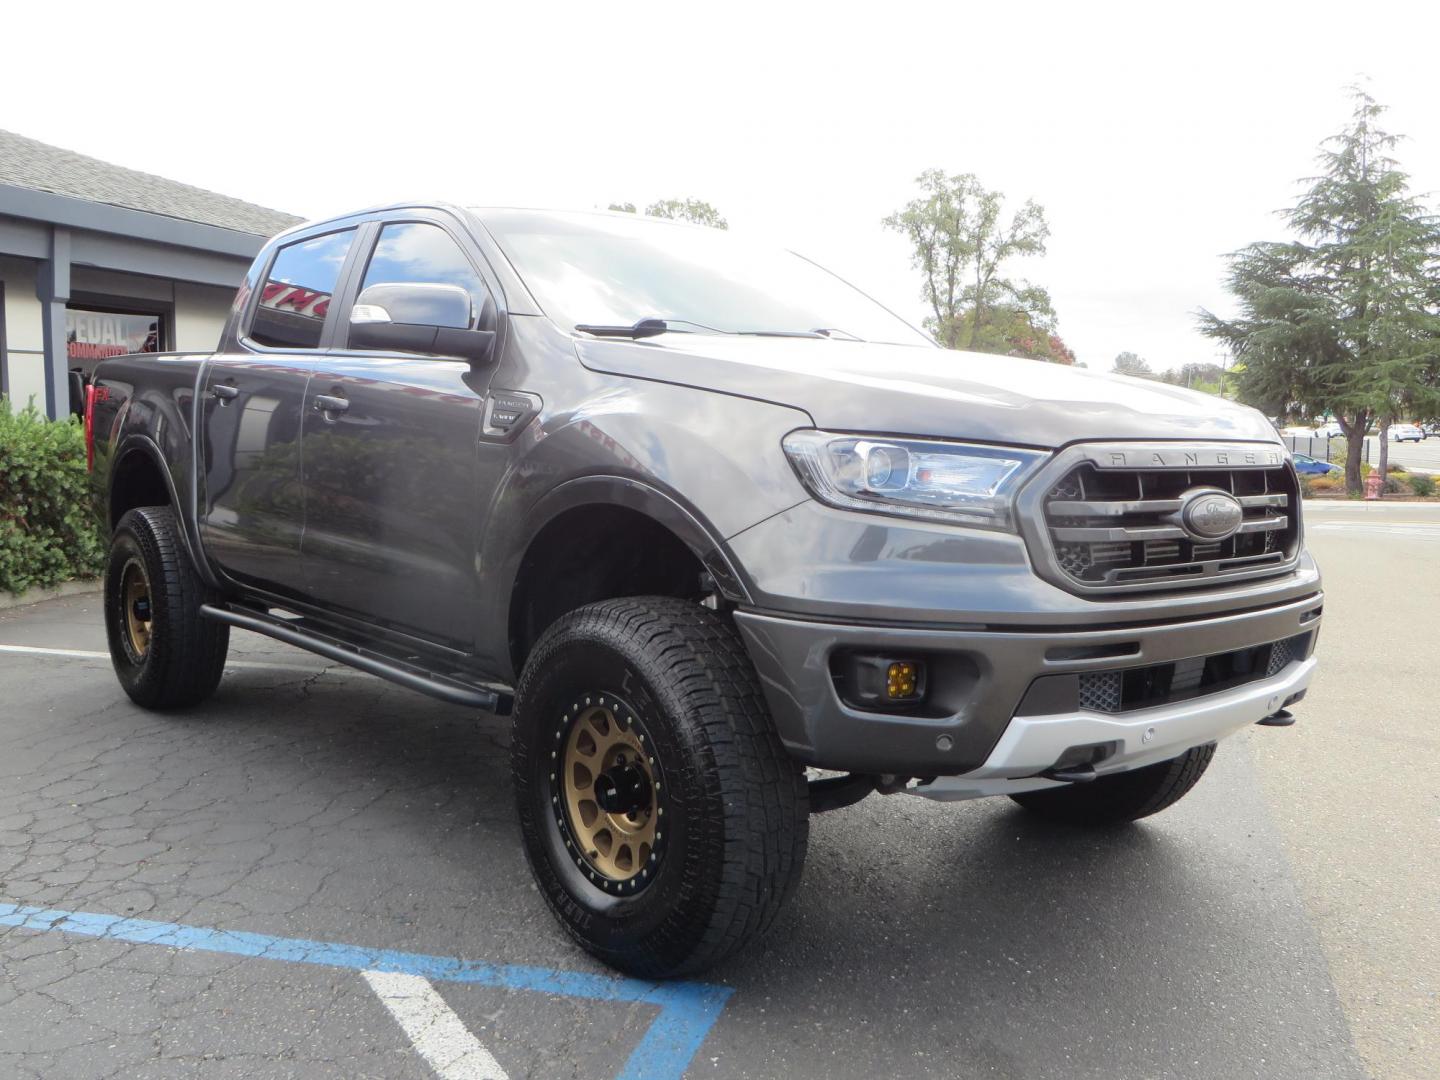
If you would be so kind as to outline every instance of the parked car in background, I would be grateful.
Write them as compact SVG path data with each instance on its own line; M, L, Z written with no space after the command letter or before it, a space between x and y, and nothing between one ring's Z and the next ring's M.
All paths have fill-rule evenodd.
M1316 430L1309 427L1301 426L1288 426L1280 429L1281 436L1287 438L1301 438L1308 439L1318 437Z
M1390 439L1395 442L1404 442L1408 441L1419 442L1426 437L1421 428L1413 424L1394 424L1389 429Z
M1440 424L1435 423L1419 425L1422 435L1425 439L1434 438L1440 438Z
M1303 475L1343 474L1344 470L1339 465L1323 461L1308 455L1296 453L1292 456L1297 473Z
M1316 427L1314 433L1315 437L1322 438L1341 438L1344 434L1343 430L1337 422L1332 421Z

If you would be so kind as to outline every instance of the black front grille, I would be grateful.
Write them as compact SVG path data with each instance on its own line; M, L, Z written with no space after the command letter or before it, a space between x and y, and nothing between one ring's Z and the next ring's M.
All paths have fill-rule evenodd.
M1192 469L1179 468L1148 470L1100 467L1091 461L1077 466L1051 487L1044 500L1044 521L1058 567L1067 578L1089 589L1161 587L1205 581L1243 573L1249 577L1272 568L1278 573L1293 559L1298 542L1298 495L1291 471L1283 466ZM1220 541L1201 541L1180 525L1179 516L1186 495L1198 489L1217 489L1233 495L1241 504L1243 516L1238 532Z
M1255 681L1276 676L1292 663L1305 657L1311 635L1307 632L1288 639L1215 655L1127 669L1085 673L1078 676L1076 699L1078 709L1107 713L1115 713L1156 706L1221 692ZM1071 676L1047 676L1051 679L1075 678Z

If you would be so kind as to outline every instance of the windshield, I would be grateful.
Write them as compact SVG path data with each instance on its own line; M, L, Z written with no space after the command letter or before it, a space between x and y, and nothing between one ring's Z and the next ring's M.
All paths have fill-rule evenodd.
M790 251L758 245L719 230L617 214L486 210L477 212L547 316L569 331L581 324L628 326L642 319L659 317L683 331L741 333L805 333L820 330L834 337L916 345L933 345L923 334L838 277Z

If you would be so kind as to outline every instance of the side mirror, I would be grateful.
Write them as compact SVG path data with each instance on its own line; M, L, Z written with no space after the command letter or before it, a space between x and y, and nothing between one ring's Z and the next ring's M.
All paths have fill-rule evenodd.
M472 306L470 294L459 286L436 283L388 283L371 286L362 291L350 313L348 345L351 349L416 353L427 355L455 357L479 364L488 361L494 345L495 331L472 329Z
M86 377L82 371L73 369L68 371L69 389L69 404L71 413L81 416L85 414L86 384Z

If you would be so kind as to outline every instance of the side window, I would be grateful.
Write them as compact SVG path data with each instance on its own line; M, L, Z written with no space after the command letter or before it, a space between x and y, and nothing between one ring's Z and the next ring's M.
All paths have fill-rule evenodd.
M456 242L439 226L423 223L391 223L382 228L361 285L361 294L370 286L392 284L449 284L465 289L471 299L471 329L484 309L488 294L482 281Z
M314 349L319 346L324 321L344 262L355 234L354 228L303 240L280 248L271 265L260 294L249 336L262 345L284 348Z

